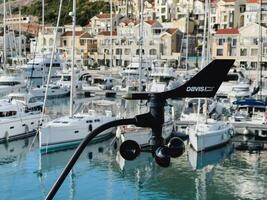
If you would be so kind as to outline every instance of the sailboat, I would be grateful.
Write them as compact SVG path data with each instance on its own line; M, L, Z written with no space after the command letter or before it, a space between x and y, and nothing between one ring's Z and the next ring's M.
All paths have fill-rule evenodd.
M226 144L234 134L234 130L232 125L228 123L226 123L220 120L212 119L208 119L208 102L206 98L205 103L205 120L197 121L197 123L195 126L189 127L189 138L191 146L197 151L202 151L207 150ZM205 20L207 20L207 15L206 10L209 8L208 1L205 1ZM203 49L206 47L205 43L206 37L204 33L203 44ZM203 68L204 60L204 54L202 55L202 59L201 68ZM200 112L200 101L199 99L198 106L198 115ZM207 57L208 55L210 50L209 48L209 44L207 44Z
M111 112L107 112L104 114L100 114L95 111L97 110L91 110L86 113L82 113L74 114L73 110L74 84L74 75L75 41L76 9L76 1L74 0L73 3L73 10L72 14L73 26L73 41L72 56L71 77L70 110L70 115L61 117L51 121L47 123L41 128L39 136L40 147L41 153L47 153L77 147L81 140L94 129L106 123L115 119ZM92 142L96 142L101 141L107 138L107 137L111 137L114 131L114 128L110 128L97 136Z
M3 7L3 64L2 69L3 67L3 72L0 77L0 97L7 95L12 92L18 92L24 90L25 90L26 86L26 81L25 81L23 76L21 75L16 75L10 74L9 70L6 65L7 59L7 50L6 46L7 36L6 31L7 33L6 26L6 5L4 0Z

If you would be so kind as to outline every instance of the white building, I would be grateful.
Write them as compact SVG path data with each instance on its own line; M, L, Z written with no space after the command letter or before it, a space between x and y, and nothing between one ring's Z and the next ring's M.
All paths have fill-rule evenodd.
M101 32L97 35L98 57L98 63L109 65L111 56L110 57L110 53L112 48L112 54L113 66L127 66L134 58L139 56L140 44L140 38L139 29L141 24L134 21L128 21L130 20L121 22L117 28L116 32L114 31L112 35L112 43L111 45L110 31L105 31ZM143 42L142 46L143 58L147 60L164 59L172 59L177 60L179 57L179 53L180 46L178 49L179 44L177 41L182 39L176 36L182 34L176 29L164 29L162 25L158 21L154 20L149 20L144 22L143 27Z

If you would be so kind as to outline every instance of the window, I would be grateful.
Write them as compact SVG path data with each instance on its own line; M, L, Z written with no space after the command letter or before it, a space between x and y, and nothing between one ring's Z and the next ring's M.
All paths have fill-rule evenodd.
M156 55L157 53L156 49L150 49L149 52L150 55Z
M16 111L9 111L5 112L0 112L0 117L8 117L16 115Z
M244 49L240 49L240 56L247 56L247 49L243 48Z
M253 44L258 45L258 38L253 38Z
M232 45L235 46L236 46L237 40L238 39L234 38L232 40Z
M116 55L122 55L122 49L116 49Z
M223 56L223 49L217 49L217 56Z
M63 46L67 46L67 40L63 40Z
M136 50L136 55L139 55L139 49ZM144 56L144 49L142 49L142 53Z
M125 55L130 55L131 50L129 49L125 49L124 52Z
M85 45L85 40L80 39L80 45L83 46Z
M219 38L217 41L218 46L219 45L223 45L225 42L225 38Z

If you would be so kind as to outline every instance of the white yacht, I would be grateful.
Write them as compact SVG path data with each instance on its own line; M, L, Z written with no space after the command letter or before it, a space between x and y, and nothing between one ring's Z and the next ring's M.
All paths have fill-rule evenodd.
M218 96L227 96L230 100L231 103L237 99L238 99L250 97L253 93L255 88L251 81L243 74L245 74L242 70L238 71L235 69L231 69L227 75L227 76L222 84L218 90L217 95Z
M23 76L7 75L1 75L0 78L0 97L2 97L8 95L9 93L16 92L20 92L25 91L26 87L26 81Z
M70 88L62 86L60 86L53 84L49 84L48 87L47 98L57 98L62 97L69 96L70 92ZM44 98L46 90L46 85L42 85L42 86L29 90L29 93L36 98Z
M73 117L65 116L56 119L49 122L42 127L40 133L40 140L41 152L45 153L67 149L73 148L78 146L82 139L93 130L105 123L106 123L115 119L110 110L104 110L105 114L101 113L99 107L92 110L88 109L83 109L84 112L73 115ZM115 131L115 127L110 129L106 130L97 136L92 142L92 143L104 140L111 137ZM115 104L106 102L105 107L109 109Z
M230 119L231 122L237 124L242 124L246 123L247 125L240 128L237 128L237 132L244 134L250 134L263 136L267 137L267 125L266 127L267 121L267 101L258 100L249 98L251 99L241 99L234 102L233 103L235 110L231 118Z
M83 84L84 84L90 81L91 79L91 75L83 70L77 69L75 69L74 72L74 85L76 89L82 89ZM69 70L64 70L57 74L61 77L60 78L56 83L56 85L57 85L69 88L71 87L71 71Z
M153 92L161 92L165 91L169 89L168 87L170 82L171 81L177 78L177 76L174 69L167 66L166 62L163 67L154 65L151 70L150 75L149 75L152 80L152 82L148 84L147 89L148 91Z
M19 66L19 69L21 69L26 78L42 78L47 77L50 65L51 55L47 55L41 56L43 55L37 55L25 65ZM62 70L63 65L62 65L61 61L57 58L53 59L51 75L52 78L57 77L56 73L58 70Z
M188 131L189 133L189 139L190 143L192 146L196 151L202 151L211 149L222 145L227 143L234 134L234 131L233 126L222 121L218 121L213 119L207 119L206 121L197 123L195 126L190 127Z
M94 75L94 76L89 77L86 83L82 84L82 89L83 91L98 92L96 91L111 90L113 87L113 78L110 76L103 76L97 75L99 76Z
M232 91L230 92L229 92L228 96L232 102L236 99L239 99L246 98L250 97L253 91L252 85L248 83L244 82L239 82L241 83L238 83L232 87Z
M144 89L148 80L149 71L152 65L152 63L147 60L142 59L142 66L140 70L140 65L139 60L136 59L138 58L134 58L132 62L119 73L122 78L122 82L123 88L128 87L134 90L137 90L141 84L143 91L143 87ZM139 76L139 72L141 72L140 78ZM140 79L141 77L141 81Z
M8 99L4 99L0 100L0 141L11 140L35 134L36 130L43 122L47 121L47 116L44 116L41 123L40 121L42 113L42 106L43 106L42 102L37 102L29 96L21 94L10 94Z

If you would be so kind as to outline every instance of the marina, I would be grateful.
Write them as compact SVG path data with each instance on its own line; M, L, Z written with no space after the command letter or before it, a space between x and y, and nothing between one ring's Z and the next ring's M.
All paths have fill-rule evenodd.
M71 199L163 199L202 200L216 199L259 200L266 199L267 137L267 1L202 0L178 1L153 0L143 1L79 1L73 0L68 2L49 0L39 2L35 0L3 0L0 6L0 173L0 199Z

